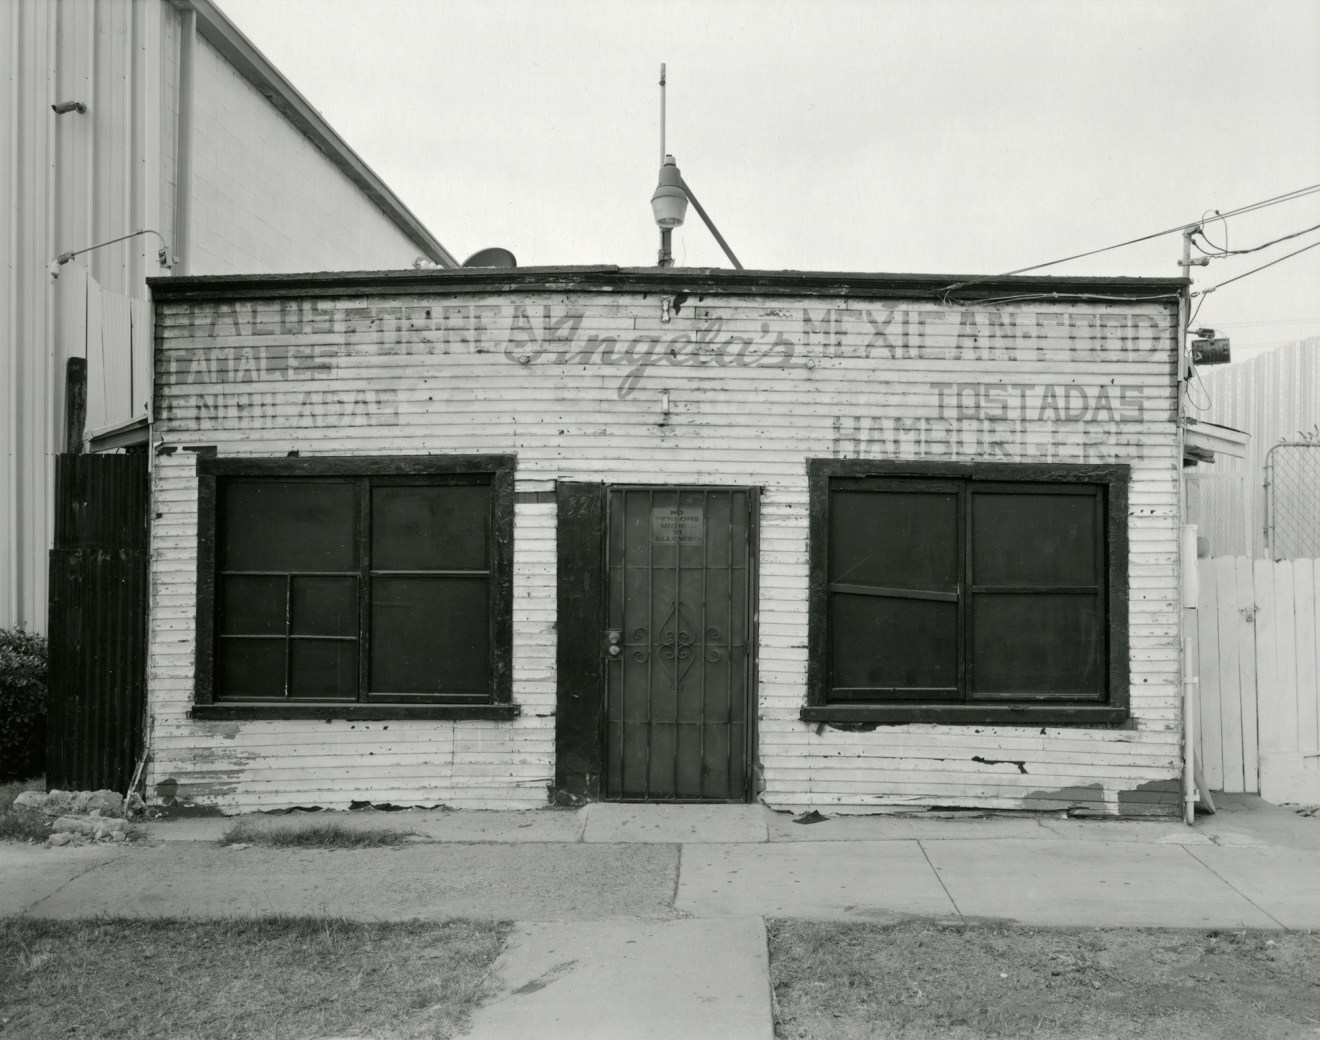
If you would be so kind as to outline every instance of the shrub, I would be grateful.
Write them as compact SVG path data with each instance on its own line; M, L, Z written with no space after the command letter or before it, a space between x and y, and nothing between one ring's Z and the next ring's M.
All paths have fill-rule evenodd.
M28 778L44 772L48 653L46 639L38 634L19 629L0 629L0 780Z

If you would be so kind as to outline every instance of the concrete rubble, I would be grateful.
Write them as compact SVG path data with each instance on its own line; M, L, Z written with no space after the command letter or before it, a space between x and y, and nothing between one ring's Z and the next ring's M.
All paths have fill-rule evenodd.
M86 791L66 791L55 789L48 792L24 791L13 800L15 808L55 818L46 845L53 847L82 844L88 842L122 842L128 839L129 825L125 817L126 811L124 798L116 792L108 790Z
M51 816L81 815L122 816L124 812L124 798L116 792L108 790L86 791L65 791L53 788L50 792L26 791L19 794L14 801L14 807L38 812Z

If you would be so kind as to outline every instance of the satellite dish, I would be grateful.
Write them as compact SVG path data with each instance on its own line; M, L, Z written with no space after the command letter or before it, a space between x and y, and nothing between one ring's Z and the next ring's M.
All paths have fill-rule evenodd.
M500 247L488 247L473 254L460 265L464 268L482 267L503 268L512 268L517 266L516 258L512 252Z

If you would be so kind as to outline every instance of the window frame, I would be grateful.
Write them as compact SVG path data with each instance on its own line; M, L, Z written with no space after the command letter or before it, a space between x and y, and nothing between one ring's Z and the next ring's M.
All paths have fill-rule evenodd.
M269 458L198 456L198 532L196 637L193 717L207 719L512 719L520 713L512 697L514 475L516 459L511 455L392 456L336 456ZM472 476L485 477L490 487L492 524L489 555L489 686L487 696L409 694L401 700L381 700L360 684L356 701L271 700L225 701L216 698L217 593L219 586L217 543L220 483L229 478L367 479L369 487L405 484L412 478L437 485ZM359 673L365 670L371 651L368 616L359 616ZM357 504L362 511L370 511L370 494ZM359 570L366 574L364 558L358 557ZM359 530L359 549L366 536L365 530Z
M922 723L958 725L1031 725L1115 727L1128 721L1130 699L1128 545L1128 490L1131 472L1128 465L1076 465L1068 464L808 459L809 510L808 679L807 700L799 715L804 721L864 725ZM1106 609L1105 699L1101 702L1085 702L990 699L973 700L968 697L966 675L970 668L968 643L960 643L957 671L962 700L938 702L845 702L830 699L829 561L831 492L837 482L870 479L907 478L962 481L1011 489L1013 485L1094 485L1102 489L1101 526L1105 564L1099 595ZM972 530L967 519L960 516L958 536L961 544L958 596L970 604L974 590L964 584L963 554L971 551Z

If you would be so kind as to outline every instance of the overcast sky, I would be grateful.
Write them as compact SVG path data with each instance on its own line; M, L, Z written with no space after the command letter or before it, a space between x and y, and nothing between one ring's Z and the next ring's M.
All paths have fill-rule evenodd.
M654 264L659 240L648 208L659 164L659 64L668 65L668 146L693 190L746 268L959 274L1000 273L1112 244L1320 183L1320 3L1315 0L326 0L219 0L225 11L460 261L486 245L509 247L522 264ZM1235 358L1320 332L1320 247L1208 295L1196 322L1232 335ZM1320 193L1205 226L1215 244L1241 250L1320 223ZM1181 239L1173 236L1043 270L1044 274L1176 276ZM1212 286L1320 239L1315 231L1287 243L1192 270L1199 289ZM692 210L673 247L680 266L729 266Z

